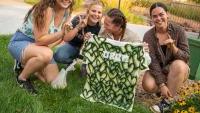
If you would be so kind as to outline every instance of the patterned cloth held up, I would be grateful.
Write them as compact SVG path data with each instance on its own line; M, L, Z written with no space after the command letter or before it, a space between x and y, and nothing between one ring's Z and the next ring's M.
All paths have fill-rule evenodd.
M85 42L81 52L84 58L84 62L88 65L86 66L87 74L87 79L84 88L82 92L81 97L89 101L94 102L99 102L120 108L132 112L133 106L135 95L135 91L138 78L140 71L148 68L149 61L144 57L150 55L146 55L143 49L142 43L135 42L137 43L121 42L117 41L100 37L94 36L89 40Z

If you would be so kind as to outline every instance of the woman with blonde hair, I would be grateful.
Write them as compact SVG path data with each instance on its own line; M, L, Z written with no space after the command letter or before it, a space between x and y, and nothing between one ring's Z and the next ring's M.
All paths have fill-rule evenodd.
M97 35L99 33L101 25L100 26L100 22L102 17L103 5L103 3L99 1L94 1L89 5L87 9L86 14L80 15L75 16L72 20L71 22L72 26L71 24L72 29L67 33L67 37L64 38L65 44L58 48L54 55L55 60L60 63L68 64L72 63L73 59L77 58L79 54L80 49L84 41L84 35L87 33L92 33ZM69 38L74 38L70 41L68 41L68 37ZM65 40L66 38L67 40Z
M41 80L45 82L51 83L52 86L54 86L56 82L54 82L58 77L58 73L59 71L57 65L53 59L53 52L51 49L52 45L56 45L60 43L66 35L65 31L65 27L61 27L69 18L71 14L72 10L72 6L74 5L74 0L41 0L31 8L28 12L22 25L16 32L13 36L8 46L9 51L13 57L23 65L23 69L17 74L17 83L22 87L30 92L34 94L37 93L29 78L31 74L35 74Z

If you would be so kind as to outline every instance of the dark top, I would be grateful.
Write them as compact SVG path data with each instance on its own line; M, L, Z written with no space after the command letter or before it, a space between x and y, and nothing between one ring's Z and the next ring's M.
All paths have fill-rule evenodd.
M167 45L160 45L163 53L165 54L163 55L166 55Z
M187 63L188 63L189 59L189 52L188 41L184 29L179 26L175 24L169 23L168 22L168 27L167 29L169 34L174 41L175 39L175 44L178 49L178 51L175 55L169 48L166 48L166 55L164 55L160 45L157 36L156 38L156 34L155 27L154 27L145 33L143 40L143 41L148 43L150 52L151 62L149 66L150 70L151 75L152 74L156 81L157 85L164 83L168 80L167 79L165 75L166 70L165 69L171 62L177 59L182 60Z
M77 34L69 43L70 44L73 46L80 48L82 46L84 39L83 38L85 33L90 32L93 34L98 35L99 31L100 31L100 27L101 27L99 22L94 26L87 25L84 29L80 30ZM72 27L75 28L76 26L77 24L78 26L79 20L79 16L76 16L72 19L71 24L72 22ZM80 16L83 18L86 16L82 15Z

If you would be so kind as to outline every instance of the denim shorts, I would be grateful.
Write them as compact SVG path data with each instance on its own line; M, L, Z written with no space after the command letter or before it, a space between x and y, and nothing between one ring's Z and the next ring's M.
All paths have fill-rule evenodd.
M22 62L23 53L26 47L30 44L35 43L35 40L27 36L21 32L19 31L17 31L12 37L8 45L8 49L12 57L20 62ZM51 64L55 64L56 63L54 59L52 57Z

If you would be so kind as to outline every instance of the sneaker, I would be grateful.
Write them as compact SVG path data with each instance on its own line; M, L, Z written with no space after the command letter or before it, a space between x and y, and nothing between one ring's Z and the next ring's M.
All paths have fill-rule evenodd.
M159 103L150 107L151 111L153 111L155 113L164 113L169 110L170 110L171 107L170 102L165 99L161 99L163 100Z
M15 60L15 63L13 68L14 72L18 75L22 72L23 68L21 63L19 61Z
M29 79L25 81L23 80L19 80L18 77L18 75L16 79L17 83L21 86L20 87L25 89L32 94L36 95L37 93L36 89L34 87Z
M83 77L87 75L86 64L82 64L80 74L81 77Z

